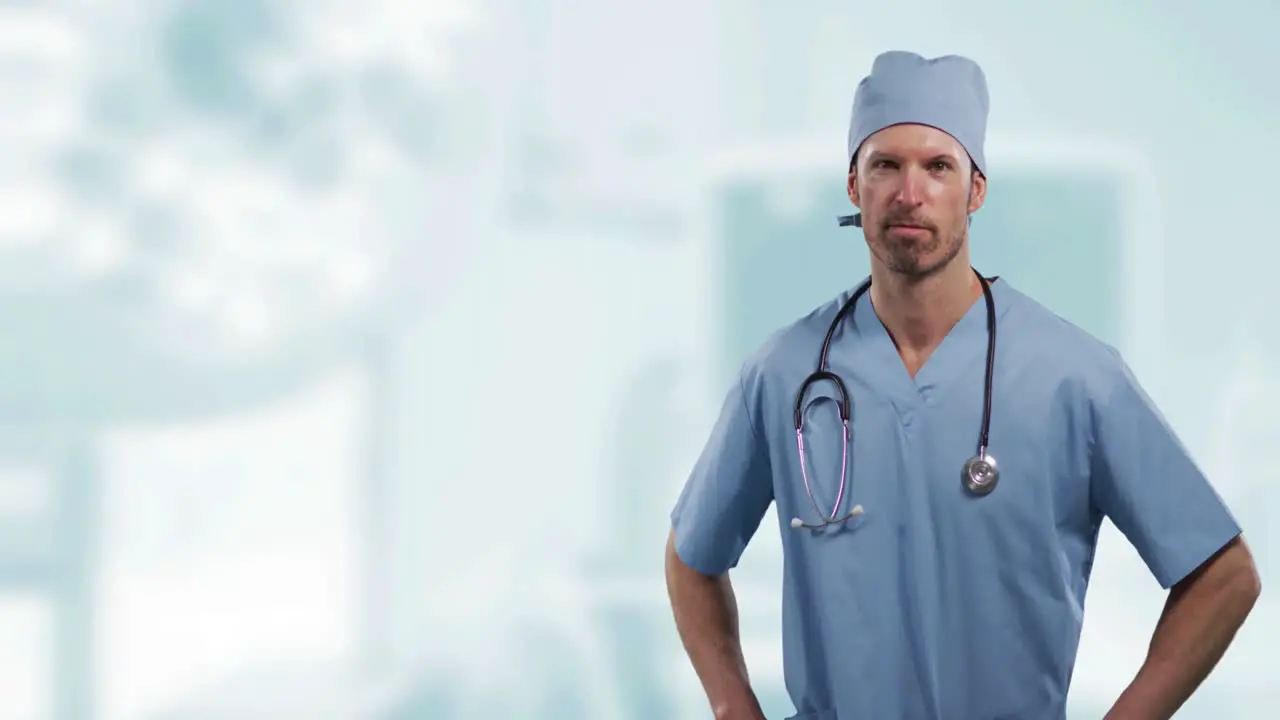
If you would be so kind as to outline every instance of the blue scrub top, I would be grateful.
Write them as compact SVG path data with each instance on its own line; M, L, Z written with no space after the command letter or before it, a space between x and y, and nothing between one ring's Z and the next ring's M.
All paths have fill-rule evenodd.
M786 686L802 720L1005 718L1063 718L1081 628L1085 596L1101 522L1107 516L1131 542L1163 588L1173 586L1241 532L1239 526L1115 350L1055 315L1002 280L992 284L998 319L990 451L1002 470L998 487L987 497L972 497L962 488L961 467L975 452L981 421L987 336L985 301L979 299L912 379L866 294L836 333L830 353L830 368L843 378L853 400L850 486L840 512L861 503L866 513L837 528L793 530L789 520L818 521L801 479L793 420L794 393L813 368L827 328L849 292L778 332L744 365L672 514L676 552L688 566L709 576L734 568L771 502L776 502L784 555L783 642ZM806 458L816 501L828 511L838 492L841 446L834 387L822 382L811 387L805 407Z

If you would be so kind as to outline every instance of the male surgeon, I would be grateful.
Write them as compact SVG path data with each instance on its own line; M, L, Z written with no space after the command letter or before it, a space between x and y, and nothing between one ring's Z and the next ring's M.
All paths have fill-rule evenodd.
M985 202L988 170L983 151L989 102L985 75L974 61L957 55L930 59L897 50L880 55L855 93L847 150L849 198L860 213L841 222L862 227L870 254L870 278L777 332L743 366L674 509L666 554L667 584L678 632L718 719L763 718L743 661L730 575L771 502L776 503L784 554L783 645L785 683L800 720L971 720L1064 718L1099 528L1108 517L1132 544L1168 596L1143 665L1106 717L1127 720L1170 718L1212 670L1257 601L1261 582L1239 525L1115 350L1053 314L1002 278L984 276L970 266L969 219ZM825 372L806 384L826 345Z

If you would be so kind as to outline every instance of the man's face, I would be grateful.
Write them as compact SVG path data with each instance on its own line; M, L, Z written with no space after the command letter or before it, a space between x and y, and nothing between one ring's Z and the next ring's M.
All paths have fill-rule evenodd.
M912 277L924 277L946 266L961 251L967 239L967 218L981 206L985 196L985 177L973 171L967 152L953 137L932 127L912 124L902 124L883 129L869 137L858 151L857 162L848 179L849 197L862 213L865 236L872 254L893 272Z

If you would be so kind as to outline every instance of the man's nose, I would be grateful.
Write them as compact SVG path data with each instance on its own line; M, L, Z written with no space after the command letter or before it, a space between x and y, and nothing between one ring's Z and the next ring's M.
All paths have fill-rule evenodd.
M923 200L925 179L921 175L920 171L913 168L909 168L901 174L901 180L895 199L898 204L910 207L919 206Z

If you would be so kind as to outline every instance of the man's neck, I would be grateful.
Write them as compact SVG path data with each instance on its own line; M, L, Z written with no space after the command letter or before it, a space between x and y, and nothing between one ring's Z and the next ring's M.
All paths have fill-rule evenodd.
M873 261L871 299L877 315L892 337L910 373L914 375L960 319L965 315L982 293L981 287L968 262L967 253L962 253L947 266L926 278L910 278L894 273Z

